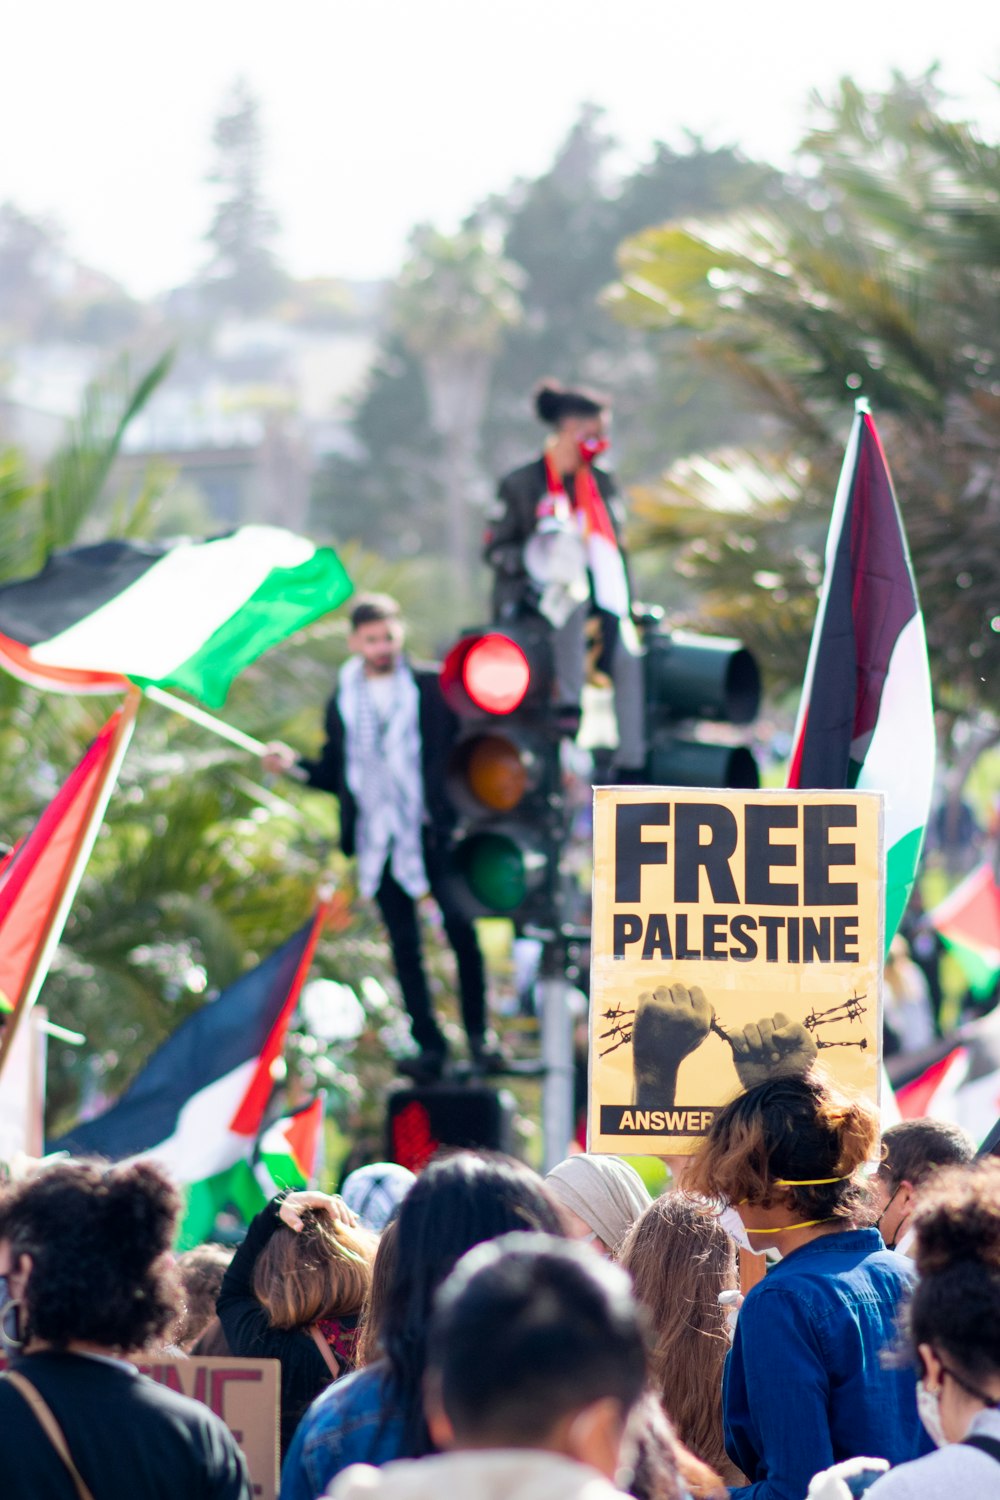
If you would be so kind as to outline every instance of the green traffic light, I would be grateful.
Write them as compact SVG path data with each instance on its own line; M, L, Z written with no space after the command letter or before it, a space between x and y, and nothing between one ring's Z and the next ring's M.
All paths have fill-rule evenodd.
M514 840L496 832L482 832L467 839L457 852L460 868L473 895L485 908L499 912L515 911L526 898L528 891L527 871L522 850Z

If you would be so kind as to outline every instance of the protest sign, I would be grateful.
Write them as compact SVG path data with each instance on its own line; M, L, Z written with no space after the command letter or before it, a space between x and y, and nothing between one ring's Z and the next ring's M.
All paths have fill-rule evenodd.
M173 1390L202 1402L224 1421L246 1457L253 1493L260 1500L276 1500L278 1489L278 1420L279 1364L277 1360L228 1357L184 1356L173 1358L160 1357L138 1363L141 1372Z
M882 794L871 792L690 790L659 788L598 788L595 793L588 1149L598 1152L660 1155L692 1153L709 1129L717 1109L744 1089L777 1073L805 1069L818 1059L833 1077L877 1103L880 1077L883 904Z

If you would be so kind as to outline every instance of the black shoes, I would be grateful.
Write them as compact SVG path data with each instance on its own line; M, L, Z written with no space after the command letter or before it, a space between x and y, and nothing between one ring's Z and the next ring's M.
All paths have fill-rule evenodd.
M509 1069L510 1060L493 1032L486 1032L479 1035L469 1037L469 1047L472 1073L482 1075L505 1072Z
M396 1064L397 1072L420 1086L439 1082L442 1078L447 1060L446 1051L434 1049L425 1049L413 1056L399 1059Z

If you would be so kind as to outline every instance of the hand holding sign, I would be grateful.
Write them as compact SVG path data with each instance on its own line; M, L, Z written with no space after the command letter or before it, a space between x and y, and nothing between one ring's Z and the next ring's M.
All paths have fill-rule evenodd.
M755 1024L749 1024L741 1031L727 1032L741 1086L746 1090L781 1074L804 1074L817 1057L817 1044L810 1032L800 1022L791 1022L783 1013L776 1013L771 1019L764 1018Z
M668 1108L674 1104L679 1064L703 1043L712 1028L714 1010L701 988L675 984L640 994L637 1004L632 1037L636 1104L648 1108Z

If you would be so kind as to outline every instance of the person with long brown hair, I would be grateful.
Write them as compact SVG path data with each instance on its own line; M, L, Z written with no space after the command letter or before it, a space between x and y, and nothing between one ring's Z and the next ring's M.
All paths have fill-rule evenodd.
M722 1396L723 1367L730 1347L725 1312L718 1299L720 1293L738 1288L735 1244L708 1209L676 1191L657 1198L635 1223L616 1256L631 1276L638 1300L647 1308L652 1325L651 1376L661 1402L683 1444L732 1485L744 1482L744 1476L727 1457L723 1435Z
M840 1092L816 1068L804 1076L780 1076L748 1090L720 1110L685 1179L685 1191L735 1207L754 1246L781 1250L782 1259L745 1297L724 1378L723 1409L726 1452L751 1483L730 1493L742 1500L800 1500L817 1471L857 1455L876 1455L895 1464L918 1456L923 1448L913 1372L885 1365L882 1354L894 1343L898 1309L913 1277L906 1260L886 1249L871 1218L862 1166L876 1155L879 1119L868 1102Z
M277 1358L281 1366L281 1448L284 1453L307 1406L331 1381L355 1367L360 1316L368 1296L378 1237L358 1225L354 1213L339 1199L312 1190L277 1196L252 1222L223 1279L217 1310L231 1353L240 1357Z

